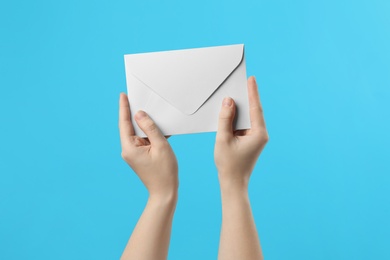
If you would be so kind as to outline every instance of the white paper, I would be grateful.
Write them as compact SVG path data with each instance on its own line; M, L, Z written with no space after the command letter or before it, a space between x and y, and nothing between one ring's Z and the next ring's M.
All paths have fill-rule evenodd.
M246 129L250 128L249 110L245 61L243 44L235 45L157 52L125 55L125 64L127 88L130 105L131 117L136 135L145 137L144 132L139 128L134 119L135 113L139 110L145 111L156 123L164 135L171 135L217 131L218 117L224 97L232 97L236 104L236 116L235 129Z

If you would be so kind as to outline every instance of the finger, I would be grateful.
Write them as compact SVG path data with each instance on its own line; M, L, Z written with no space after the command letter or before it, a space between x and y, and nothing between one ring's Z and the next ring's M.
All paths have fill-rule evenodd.
M233 137L233 122L235 114L235 105L233 99L229 97L228 97L223 100L223 101L219 116L218 127L217 135L218 137L229 138Z
M151 144L152 145L156 145L163 144L167 142L165 137L162 134L158 127L155 123L149 116L148 114L143 111L138 111L135 116L136 121L138 125L141 129L147 136Z
M265 127L265 123L264 119L262 106L260 100L260 98L256 81L254 76L253 76L248 79L248 88L249 104L250 114L251 128L257 130L255 129L260 129Z
M131 115L129 103L127 96L123 93L120 94L119 111L119 126L120 136L121 142L126 142L127 144L130 140L131 136L135 135L134 134L134 130L130 117Z

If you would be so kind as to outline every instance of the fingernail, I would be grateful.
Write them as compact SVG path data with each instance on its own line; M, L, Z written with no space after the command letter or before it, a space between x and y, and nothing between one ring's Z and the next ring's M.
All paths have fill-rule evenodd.
M256 78L255 76L252 76L255 83L257 83Z
M223 102L223 106L228 107L232 105L232 99L229 97L225 98L224 98Z
M144 118L148 115L143 111L141 110L137 112L135 116L137 120L138 119L139 120Z

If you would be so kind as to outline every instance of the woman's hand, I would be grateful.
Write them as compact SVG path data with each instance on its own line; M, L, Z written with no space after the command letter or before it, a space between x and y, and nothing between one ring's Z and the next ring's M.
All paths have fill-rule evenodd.
M122 93L120 97L119 122L120 135L122 150L122 157L136 173L148 190L151 198L169 198L176 195L178 187L178 166L176 158L170 145L167 140L162 134L152 119L143 111L138 111L135 115L135 119L138 125L144 132L148 138L143 138L135 136L133 126L130 117L130 109L128 99L126 95Z
M260 154L269 139L264 120L262 107L260 101L256 82L254 77L248 78L248 89L250 113L251 129L247 130L243 130L233 131L233 121L235 114L235 102L230 98L225 98L221 110L219 118L218 130L216 138L214 157L218 172L221 187L226 184L243 185L247 186L251 173Z
M250 113L251 130L243 130L233 131L233 121L235 114L235 106L234 101L230 98L224 99L220 115L215 147L215 162L217 167L221 190L222 212L222 223L220 243L218 259L222 260L235 259L259 260L263 258L260 242L257 232L255 222L252 213L248 193L248 184L250 176L257 160L261 152L268 140L268 134L265 125L263 114L256 83L254 77L248 78L248 89Z
M177 201L178 181L178 167L176 158L167 140L161 133L159 129L150 117L144 111L138 111L135 116L136 122L148 137L144 139L135 135L133 126L130 117L130 109L128 99L125 94L120 94L119 117L119 126L122 151L122 157L136 173L146 187L149 192L149 198L146 206L131 236L121 257L122 260L162 260L167 258L173 217Z

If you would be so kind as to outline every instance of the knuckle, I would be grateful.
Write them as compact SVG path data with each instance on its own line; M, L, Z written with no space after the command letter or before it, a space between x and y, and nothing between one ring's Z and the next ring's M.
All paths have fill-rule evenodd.
M261 105L254 105L250 107L250 110L252 110L256 111L260 113L263 113L263 109Z
M220 116L219 114L219 119L224 120L231 119L233 115L233 113L232 109L229 109L228 107L228 109L221 111Z
M156 142L155 145L157 147L160 149L164 149L163 150L170 148L170 146L168 142L169 141L162 141L160 142Z
M228 116L222 117L223 116L219 117L219 122L223 123L224 124L229 123L231 121L231 117L226 117Z
M217 133L216 138L216 143L227 143L229 140L229 136L221 133Z
M130 156L128 151L124 150L122 150L121 155L121 156L125 161L129 160Z
M269 136L267 132L265 130L263 133L262 131L259 137L259 142L262 144L266 144L269 140Z
M269 141L269 137L268 132L264 129L260 129L256 131L255 132L255 136L257 137L255 141L258 145L264 145Z
M123 150L122 148L121 155L122 159L129 163L134 160L134 156L136 155L134 150L133 149L125 148Z
M152 133L157 131L158 130L156 124L154 122L150 121L148 122L147 122L145 126L145 129L147 132L151 132Z
M266 141L268 144L268 142L270 138L268 132L266 134Z

